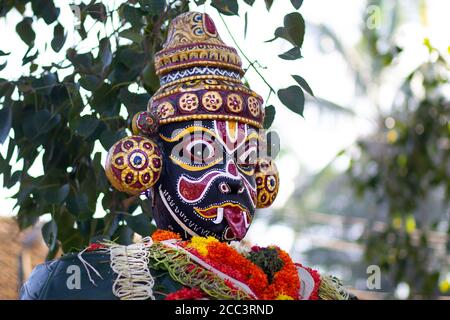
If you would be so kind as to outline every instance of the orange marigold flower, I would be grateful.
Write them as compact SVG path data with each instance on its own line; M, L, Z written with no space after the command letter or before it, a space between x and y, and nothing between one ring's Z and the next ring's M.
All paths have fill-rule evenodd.
M298 276L297 268L288 254L284 251L276 247L280 258L284 262L283 268L274 275L274 279L267 289L265 294L264 299L276 299L279 295L283 295L291 297L293 299L298 299L298 294L300 286L300 280Z
M158 242L162 241L175 239L176 240L181 240L181 236L177 233L171 231L159 229L153 233L151 237L153 241Z

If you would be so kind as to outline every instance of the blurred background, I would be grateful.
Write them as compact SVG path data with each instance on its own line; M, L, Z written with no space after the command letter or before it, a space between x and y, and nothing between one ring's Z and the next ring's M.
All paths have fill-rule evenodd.
M306 22L306 32L301 52L303 59L291 61L279 59L277 55L290 49L289 43L282 39L267 43L287 12L295 10L289 1L274 1L268 12L267 1L256 1L251 8L239 1L240 15L222 18L214 8L191 1L190 8L211 15L224 41L233 47L235 40L243 52L259 65L263 80L252 68L244 75L251 88L266 98L268 93L267 82L276 89L292 84L291 74L299 74L308 81L316 97L307 95L304 118L283 107L274 94L267 103L277 106L277 113L271 129L280 135L281 151L277 160L281 182L280 193L273 207L258 211L246 240L261 245L276 244L290 252L296 261L337 276L360 297L369 299L450 298L450 253L449 236L450 201L450 86L448 82L450 50L450 3L439 0L415 0L377 1L349 0L344 3L330 0L304 0L300 10ZM42 238L40 227L51 219L51 215L41 215L36 225L20 232L14 219L19 209L11 197L19 191L19 185L0 190L0 300L17 298L17 289L35 264L44 260L48 250ZM13 31L22 18L21 14L11 11L6 18L0 19L0 50L10 53L7 66L0 72L0 78L12 79L26 73L21 60L28 48ZM69 6L61 1L54 2L62 8L59 19L67 29L66 48L72 47L77 40L77 34L68 26L76 20ZM29 176L38 177L43 174L42 152L28 170ZM49 42L53 37L53 30L42 23L36 42ZM58 55L42 46L38 62L59 61ZM103 163L107 152L102 144L96 143L92 156L99 151ZM106 214L99 197L94 217L101 218ZM20 168L22 164L15 151L9 165ZM3 158L8 152L7 140L0 148ZM88 37L82 46L92 47Z

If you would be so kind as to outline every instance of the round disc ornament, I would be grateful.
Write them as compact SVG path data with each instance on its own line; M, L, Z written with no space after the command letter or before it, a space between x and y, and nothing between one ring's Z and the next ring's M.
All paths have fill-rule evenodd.
M120 140L115 144L109 150L105 166L107 178L116 189L132 195L136 195L141 193L152 187L159 180L162 169L162 156L158 146L151 140L141 136L134 135Z
M278 193L279 187L279 174L276 166L273 160L269 158L261 158L257 160L255 174L256 172L257 196L257 208L266 208L270 206L275 200Z
M153 135L157 132L158 126L158 121L156 117L151 113L147 111L142 111L144 112L139 112L133 117L132 122L132 130L133 134L138 135L142 135L149 136Z

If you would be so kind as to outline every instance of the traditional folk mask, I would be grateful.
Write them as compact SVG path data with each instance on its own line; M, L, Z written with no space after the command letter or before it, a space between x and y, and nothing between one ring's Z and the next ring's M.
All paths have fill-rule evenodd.
M206 14L189 12L176 17L169 26L168 38L161 51L155 55L156 72L160 77L161 86L149 102L148 111L138 113L133 119L133 136L122 139L111 148L106 166L107 177L118 190L136 194L152 189L155 208L155 220L159 228L176 231L186 238L196 235L205 236L211 235L223 241L240 240L245 236L253 218L256 208L266 208L274 201L278 190L279 180L275 165L271 159L259 153L259 134L264 118L263 99L241 83L242 71L240 59L235 49L227 46L222 42L210 17Z

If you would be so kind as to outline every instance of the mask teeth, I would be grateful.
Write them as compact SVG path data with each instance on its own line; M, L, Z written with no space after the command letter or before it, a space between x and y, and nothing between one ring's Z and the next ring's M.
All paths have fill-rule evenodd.
M217 211L217 218L214 220L212 221L216 224L218 224L222 222L224 214L224 212L223 214L224 208L218 208Z
M247 229L250 225L248 221L247 214L245 211L240 212L242 213L244 217L244 222Z

